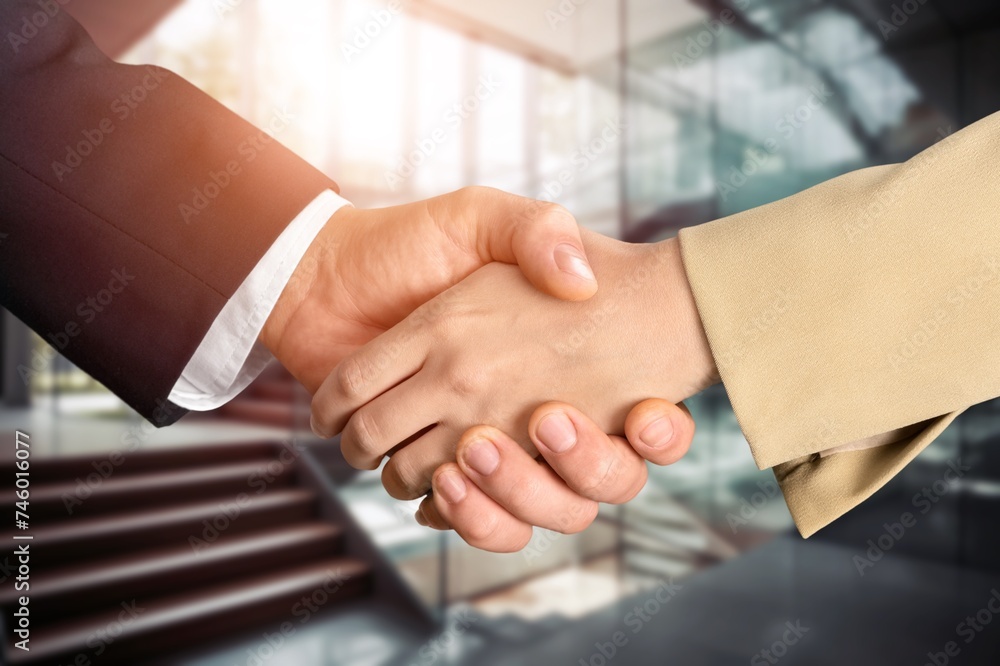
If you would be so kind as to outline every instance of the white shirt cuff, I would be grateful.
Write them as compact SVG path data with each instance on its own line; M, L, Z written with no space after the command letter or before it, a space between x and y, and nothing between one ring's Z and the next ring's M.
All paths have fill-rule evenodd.
M257 339L266 321L292 274L316 236L333 214L349 202L328 189L314 199L283 231L220 312L171 391L169 401L183 408L199 411L215 409L229 401L249 385L272 359L272 355Z

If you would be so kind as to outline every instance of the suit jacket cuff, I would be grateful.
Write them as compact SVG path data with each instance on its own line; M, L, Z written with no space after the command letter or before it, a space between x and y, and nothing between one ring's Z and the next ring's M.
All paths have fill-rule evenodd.
M871 495L934 439L966 407L1000 395L1000 349L995 342L1000 332L1000 233L996 224L995 182L1000 142L1000 113L949 136L903 164L867 168L844 175L777 202L680 232L684 265L719 373L759 469L774 468L800 530L808 536ZM909 428L886 446L824 455L820 453Z
M299 263L316 236L337 210L351 203L328 189L314 199L285 229L222 309L171 391L169 398L172 403L189 410L205 411L215 409L232 399L250 384L273 358L269 351L256 341L266 320Z

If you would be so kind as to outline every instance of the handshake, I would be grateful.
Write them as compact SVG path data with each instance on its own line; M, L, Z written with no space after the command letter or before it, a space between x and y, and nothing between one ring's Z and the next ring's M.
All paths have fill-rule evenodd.
M387 209L364 211L345 206L330 219L298 266L261 333L260 340L313 395L312 428L323 438L340 433L344 457L356 468L376 469L388 455L381 479L389 494L400 499L424 498L416 520L437 529L455 529L470 545L500 552L519 550L527 544L534 526L570 533L584 529L596 517L598 502L624 503L646 483L645 461L669 465L687 452L695 429L689 414L677 403L717 382L719 378L683 267L677 239L649 245L628 244L580 230L572 216L561 207L484 188L468 188L436 199Z

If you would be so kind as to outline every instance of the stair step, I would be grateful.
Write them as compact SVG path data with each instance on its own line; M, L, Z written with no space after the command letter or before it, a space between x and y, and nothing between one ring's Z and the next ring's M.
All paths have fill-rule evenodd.
M42 526L34 531L30 548L32 561L36 568L65 562L70 556L78 562L104 555L118 554L160 546L190 545L192 537L208 542L260 529L304 521L314 515L317 497L313 491L298 489L272 491L259 495L247 493L241 496L235 495L225 499L182 504L172 507L100 516Z
M650 554L639 552L628 552L625 557L625 568L630 574L663 580L673 578L681 578L699 569L698 563L687 559L676 559L667 557L662 554Z
M279 570L303 564L311 559L336 555L342 546L342 529L334 525L317 521L277 529L258 532L218 542L197 552L187 544L147 552L141 555L118 557L87 564L77 564L41 572L33 577L31 584L31 609L40 617L65 616L84 610L92 610L135 597L147 597L182 589L193 589L202 584L221 581L258 572L262 569ZM0 588L0 607L14 605L19 595L11 585Z
M293 428L297 422L308 423L309 403L298 404L289 402L256 399L247 397L234 400L219 408L216 413L224 417L243 421L284 428Z
M294 380L289 381L273 380L263 381L259 380L250 384L246 393L246 397L251 398L272 401L291 403L296 398L297 387Z
M630 550L637 550L649 553L657 553L675 559L693 561L698 554L706 549L709 544L704 539L698 544L671 539L671 535L653 535L632 529L628 529L624 532L623 539Z
M103 454L79 455L51 458L36 456L31 457L31 472L33 485L65 481L75 483L77 479L85 480L91 475L96 474L102 478L144 472L163 472L203 465L222 465L275 457L282 444L275 442L256 442L227 444L195 445L152 449L128 450L134 445L129 437L122 437L122 449ZM16 461L3 459L0 463L0 490L13 488ZM136 439L141 436L141 430L137 429Z
M68 621L33 626L29 653L7 646L8 664L29 664L75 657L82 654L92 659L96 654L95 645L106 648L99 658L101 663L136 663L141 656L155 654L162 657L162 651L214 639L233 631L244 632L256 625L285 622L300 623L305 615L335 607L370 590L370 567L359 560L341 558L325 560L294 569L203 588L193 592L158 598L129 597L119 608ZM301 602L306 597L312 599L308 605ZM101 638L114 636L113 643Z
M658 502L638 501L633 504L625 505L625 520L645 524L653 523L668 527L693 529L698 523L689 511L682 508L674 502Z
M37 485L31 491L31 516L36 525L53 518L74 519L119 510L123 507L135 509L173 502L180 496L189 501L217 496L235 497L241 492L253 493L259 488L283 487L288 485L293 473L293 465L281 463L276 457L226 465L200 466L184 469L134 474L121 473L84 482L67 481ZM13 490L0 493L0 506L13 506L16 498Z

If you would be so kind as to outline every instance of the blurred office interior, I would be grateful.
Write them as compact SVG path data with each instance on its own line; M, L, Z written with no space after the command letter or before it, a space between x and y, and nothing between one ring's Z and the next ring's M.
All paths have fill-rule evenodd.
M342 462L335 443L316 441L308 432L308 395L274 366L230 405L157 431L4 312L0 420L8 443L17 429L31 434L42 541L34 656L6 650L12 664L85 656L94 663L251 664L685 664L995 664L1000 656L1000 630L988 603L1000 594L1000 541L994 528L1000 503L1000 402L976 405L871 500L807 542L797 535L770 471L758 471L721 386L688 402L700 428L689 456L669 468L652 468L646 490L624 507L605 506L592 528L572 537L539 531L525 552L499 555L476 551L454 536L419 527L411 516L417 505L388 498L376 472L353 472ZM153 63L173 70L276 137L340 183L344 195L363 208L413 201L477 183L559 202L592 230L635 242L654 242L694 225L772 201L857 168L901 161L1000 108L1000 8L987 0L506 0L406 0L401 3L359 0L74 0L68 7L112 57L131 64ZM185 535L208 540L201 526L243 491L257 502L203 554ZM110 639L91 639L133 597L149 610ZM318 589L325 600L304 615L293 601ZM917 517L900 535L892 527L906 511ZM5 466L0 486L7 498L14 478ZM348 572L329 589L323 571ZM6 572L4 608L14 602Z

